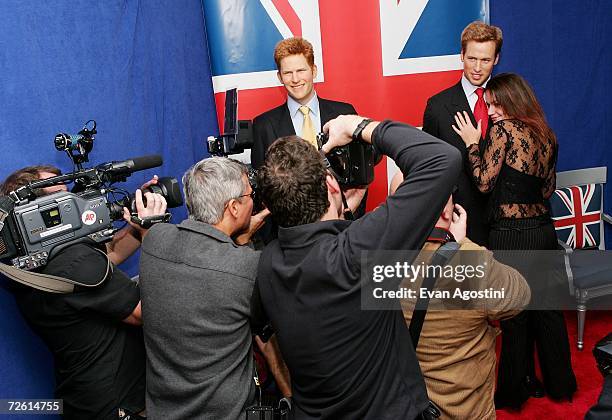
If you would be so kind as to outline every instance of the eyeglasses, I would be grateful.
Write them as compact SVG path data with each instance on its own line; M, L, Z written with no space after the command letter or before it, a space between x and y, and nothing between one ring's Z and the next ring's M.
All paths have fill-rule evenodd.
M250 196L253 200L255 196L255 190L252 190L250 193L246 194L239 195L237 198L245 197Z

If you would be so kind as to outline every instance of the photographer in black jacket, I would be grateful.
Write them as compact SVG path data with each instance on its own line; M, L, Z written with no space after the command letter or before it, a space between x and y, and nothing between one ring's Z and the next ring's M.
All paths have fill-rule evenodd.
M355 138L373 144L376 149L396 162L406 179L380 207L356 221L343 220L344 209L340 186L326 167L320 154L310 145L293 137L279 139L269 148L265 162L260 171L259 184L264 202L279 226L278 238L263 250L258 271L258 284L253 297L253 317L256 328L268 319L277 333L281 351L291 374L295 418L366 419L414 419L427 407L428 401L424 383L399 303L396 310L361 310L361 252L372 250L417 250L421 248L450 194L461 165L460 155L453 147L411 126L389 121L378 123L356 116L341 116L325 124L324 131L330 135L323 151L347 144ZM355 209L363 195L363 191L347 191L348 206Z
M146 230L132 223L117 234L112 242L100 248L84 243L73 244L59 251L39 272L66 278L87 284L95 284L103 278L103 283L95 287L76 286L73 293L63 294L46 292L13 282L9 284L21 313L33 330L41 337L53 354L55 362L56 387L55 398L63 399L64 419L119 419L129 415L134 419L139 417L131 414L144 411L145 372L145 354L141 326L140 286L112 265L121 262L137 249ZM24 168L9 175L0 190L4 195L31 182L59 175L59 169L52 166L45 165ZM166 213L165 198L159 194L145 193L147 205L143 205L143 195L139 189L136 193L136 206L140 218ZM40 196L68 190L64 184L44 188L34 192ZM129 220L129 212L124 208L124 217Z

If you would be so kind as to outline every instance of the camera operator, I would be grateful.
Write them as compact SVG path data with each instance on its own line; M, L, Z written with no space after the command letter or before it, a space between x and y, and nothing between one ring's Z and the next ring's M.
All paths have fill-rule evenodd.
M423 245L451 192L453 182L460 170L460 155L453 147L413 127L392 121L376 122L357 116L345 115L330 121L324 127L330 138L323 148L326 153L355 139L373 144L377 151L391 157L408 179L378 208L355 221L343 220L344 207L340 187L315 148L296 138L281 138L270 147L260 172L259 185L264 202L279 226L278 239L270 243L262 252L253 299L254 325L261 326L269 319L278 335L278 342L291 376L295 418L366 419L414 419L429 405L425 386L399 304L396 310L361 310L361 252L373 250L417 250ZM347 202L351 209L356 207L363 195L350 190Z
M153 419L185 419L198 418L233 419L245 418L245 408L254 403L255 389L250 317L250 304L260 253L245 245L270 212L266 210L253 215L253 190L248 181L246 165L232 159L214 156L196 163L182 177L189 218L177 225L160 224L152 227L143 244L140 268L147 366L147 413ZM281 391L289 392L288 381L276 376ZM268 352L264 348L264 355L270 363Z
M114 235L112 240L106 244L106 252L111 262L117 265L123 262L132 255L140 246L144 229L131 222L128 209L124 209L124 219L129 223L126 227L122 229ZM5 181L2 190L2 194L7 194L11 191L32 182L58 176L62 174L60 169L51 165L37 165L23 168L9 175ZM33 190L37 196L42 196L62 191L68 191L67 184L59 184ZM156 174L152 179L141 186L142 190L157 182L158 178ZM156 194L153 199L164 200L163 196Z
M75 286L74 293L62 294L45 292L13 282L9 284L21 313L32 328L45 342L54 355L56 383L55 397L63 400L64 419L116 419L138 413L144 409L145 373L145 359L142 330L136 326L141 324L140 287L121 271L111 266L110 261L117 264L134 252L146 230L132 224L121 231L108 247L108 258L103 245L101 250L95 245L81 242L65 246L39 272L70 279L86 284L95 284L104 278L103 284L95 287ZM52 166L35 166L21 169L10 175L2 185L1 192L5 194L36 180L49 178L60 174L60 170ZM136 208L140 218L166 213L166 203L164 197L158 194L144 193L148 205L143 205L143 193L136 191ZM66 185L55 185L34 192L40 196L67 190ZM129 211L124 208L124 218L129 221Z

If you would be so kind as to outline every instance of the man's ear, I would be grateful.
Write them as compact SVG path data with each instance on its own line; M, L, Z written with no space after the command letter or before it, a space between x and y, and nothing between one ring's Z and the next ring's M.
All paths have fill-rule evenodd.
M313 64L313 69L312 67L313 75L313 79L316 79L318 70L316 64Z
M328 190L329 191L333 194L335 193L339 193L340 191L340 187L335 177L328 173L327 172L326 178L326 182Z
M493 65L497 65L497 64L499 60L499 54L496 54L496 55Z
M231 199L228 203L226 207L225 211L229 211L230 215L235 218L239 217L238 216L239 211L238 204L238 200L236 199Z
M452 222L452 220L454 209L454 205L451 197L449 199L445 205L441 213L441 218L446 221Z
M282 78L281 73L280 75L280 71L279 72L278 70L276 74L278 79L282 86L284 84Z

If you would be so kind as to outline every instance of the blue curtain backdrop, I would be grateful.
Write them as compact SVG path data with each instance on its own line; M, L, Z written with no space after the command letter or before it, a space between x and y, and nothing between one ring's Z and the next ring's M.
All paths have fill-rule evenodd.
M98 133L89 165L149 154L161 154L165 160L162 167L134 174L125 185L132 191L153 175L180 177L189 166L206 155L204 139L218 131L214 104L202 7L200 0L92 0L36 1L6 0L0 2L0 148L0 180L16 169L32 164L51 163L67 171L73 170L67 155L54 151L53 140L57 132L76 133L86 120L95 119L98 124ZM53 383L51 358L44 344L32 334L21 318L9 293L0 286L0 397L47 398L52 397ZM131 259L125 268L133 275L137 269L137 259ZM178 222L186 216L184 208L174 212L173 221Z
M180 176L188 166L205 155L203 138L217 132L203 19L200 0L134 1L34 1L4 0L0 5L0 98L2 105L0 116L0 179L19 167L36 163L51 163L69 171L68 159L53 149L52 140L57 131L76 132L87 119L98 120L99 132L92 159L95 163L154 153L163 154L165 162L162 168L135 174L128 185L134 188L154 174ZM604 165L612 168L611 144L604 139L611 128L610 80L612 69L608 48L612 40L607 24L612 20L612 2L607 0L565 1L490 0L490 20L503 29L505 39L501 60L496 71L513 71L521 74L532 84L559 139L560 149L558 169L565 170ZM0 288L0 393L0 397L48 398L52 395L53 381L50 355L39 339L31 334L19 315L9 294ZM609 186L606 196L608 214L612 211L612 190ZM184 210L175 213L175 222L185 216ZM612 233L608 229L609 247Z
M503 30L504 40L500 61L495 72L515 72L525 77L533 87L558 138L559 148L558 171L600 166L608 166L608 182L604 200L606 213L612 214L612 143L609 139L612 128L612 56L610 52L612 33L610 26L612 19L612 0L563 1L555 0L519 1L490 0L490 22ZM606 230L607 249L612 249L612 229L608 226Z

